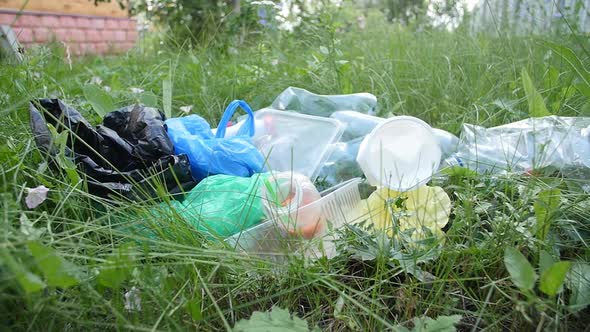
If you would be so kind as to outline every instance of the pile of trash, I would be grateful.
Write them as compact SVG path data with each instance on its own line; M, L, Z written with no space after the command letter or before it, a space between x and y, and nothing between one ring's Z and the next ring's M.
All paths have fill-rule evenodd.
M305 241L319 239L307 254L334 256L334 231L349 223L360 222L391 236L402 234L418 243L427 239L444 240L444 228L451 212L451 200L442 188L427 185L433 177L448 167L464 167L480 173L528 173L549 168L570 176L588 176L590 169L590 118L556 117L533 118L493 128L465 124L460 137L432 127L420 119L409 116L377 117L377 97L367 93L344 95L317 95L299 88L288 88L267 108L253 111L245 101L237 100L229 104L216 129L198 114L168 119L157 109L136 104L106 114L101 125L93 127L80 113L56 99L42 99L30 103L31 126L38 147L59 168L67 161L83 176L89 193L107 198L118 196L133 200L141 200L165 192L173 199L153 208L155 217L168 208L206 236L252 252L278 252L289 237ZM367 183L374 188L366 200L361 200L360 183ZM232 123L239 108L247 113ZM302 248L287 248L298 252Z

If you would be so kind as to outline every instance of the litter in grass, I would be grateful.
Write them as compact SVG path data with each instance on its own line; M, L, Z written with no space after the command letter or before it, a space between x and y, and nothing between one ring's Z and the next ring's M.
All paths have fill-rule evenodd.
M25 199L26 204L29 209L33 209L40 205L41 204L47 199L47 195L49 191L49 189L43 185L33 188L28 188L28 193Z
M255 135L254 114L246 102L239 100L231 103L227 107L219 124L218 130L213 134L206 120L197 115L191 115L167 120L168 134L174 145L174 149L177 154L186 154L190 162L193 177L198 181L212 175L221 174L248 177L264 171L264 157L252 143L251 138ZM225 128L239 106L249 115L237 134L228 138L225 134Z
M55 158L61 148L87 178L89 192L104 196L116 191L127 196L142 189L149 194L147 176L158 174L169 193L185 193L166 203L162 203L155 215L160 217L163 209L180 216L198 231L254 254L279 254L300 253L309 257L337 255L335 243L339 229L354 223L399 238L415 247L441 245L452 207L450 198L441 187L428 186L432 177L448 167L465 167L478 172L506 173L511 172L532 174L535 170L551 168L569 175L585 174L590 168L590 120L586 118L541 117L489 129L465 124L460 138L414 117L394 116L387 119L376 117L376 97L369 94L337 95L317 95L299 88L287 88L269 107L253 112L245 101L238 100L230 103L216 129L211 129L206 120L196 115L168 119L157 109L136 105L108 113L100 126L94 128L76 111L57 100L43 99L31 104L31 124L38 146ZM362 175L372 187L366 200L362 202L359 190ZM50 125L59 133L67 132L68 138L59 148L51 134ZM230 121L239 106L248 113L234 124ZM38 205L39 199L34 199L29 206ZM182 114L192 110L184 106Z
M114 193L133 198L153 196L157 184L162 185L170 194L176 194L191 188L195 185L191 175L187 155L173 155L174 148L166 132L164 115L157 109L138 105L126 107L107 114L102 124L94 128L79 112L57 99L42 99L30 103L30 124L37 145L42 152L63 169L70 166L78 169L87 179L88 192L100 196L107 196ZM53 136L59 133L62 139ZM55 128L55 133L51 133L51 128Z

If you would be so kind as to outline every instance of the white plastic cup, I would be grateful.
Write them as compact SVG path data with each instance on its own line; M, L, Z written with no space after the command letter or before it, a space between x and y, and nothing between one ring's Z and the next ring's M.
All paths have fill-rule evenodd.
M411 190L427 183L439 167L442 154L438 140L432 128L425 122L417 118L409 116L398 116L387 119L376 126L370 134L366 136L360 146L357 161L371 185L383 187L402 192Z

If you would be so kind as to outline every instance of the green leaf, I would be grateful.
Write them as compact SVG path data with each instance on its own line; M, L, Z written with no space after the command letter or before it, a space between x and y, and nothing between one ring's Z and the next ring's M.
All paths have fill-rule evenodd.
M439 316L435 319L426 316L424 317L417 317L413 319L414 327L412 331L417 332L452 332L456 331L455 325L461 320L462 316L460 315L454 315L450 316Z
M590 265L582 262L575 262L569 271L566 281L566 287L571 290L571 296L570 294L569 304L573 311L579 311L590 305Z
M243 319L237 322L234 327L234 331L239 332L277 331L291 332L308 332L309 330L307 322L295 316L291 317L291 315L288 311L275 306L268 312L254 312L248 320Z
M45 276L49 285L57 287L66 288L79 284L79 280L75 275L77 269L75 266L58 255L54 249L43 245L37 241L29 241L27 245L39 267Z
M581 83L576 83L572 85L575 87L576 91L577 90L583 95L587 97L590 97L590 86L583 82L579 82Z
M21 271L23 272L17 275L17 280L22 288L24 289L27 294L37 292L43 290L47 285L36 275L28 271Z
M555 296L558 292L562 286L568 272L570 268L571 262L556 262L548 269L541 275L540 284L540 290L546 294L550 296Z
M549 232L554 213L558 209L560 201L561 195L561 191L558 189L553 189L540 192L534 204L534 210L537 221L537 238L541 240L545 240Z
M555 263L555 259L548 252L544 250L540 250L539 271L542 274L546 271Z
M100 271L97 277L97 281L102 285L109 288L116 289L129 277L130 273L128 268L122 264L120 264L116 261L111 261L109 260L101 266Z
M16 261L8 251L0 248L0 254L2 258L3 262L15 275L16 279L19 284L27 294L37 292L44 289L46 285L38 276L26 270L24 266Z
M122 244L101 266L99 274L98 273L97 279L98 283L108 288L116 289L132 275L133 265L132 253L134 248L132 243Z
M581 60L576 55L573 50L567 47L552 43L547 43L552 50L563 59L582 81L581 86L577 87L579 91L587 97L590 97L590 71L586 70Z
M171 111L172 113L172 83L170 78L169 77L163 80L163 107L166 118L171 118L172 116Z
M523 85L527 99L529 108L529 115L532 117L539 117L552 115L547 109L543 98L539 92L535 88L530 77L525 69L523 68L521 76L522 78Z
M202 319L202 315L201 304L202 300L200 296L198 296L186 302L185 307L187 311L191 316L193 320L197 321L201 321Z
M513 283L522 290L532 290L538 277L535 272L532 266L523 254L515 248L506 248L504 256L504 262Z
M545 88L550 89L558 86L560 73L559 72L554 66L549 66L549 68L544 79L544 82Z
M83 89L84 95L88 102L92 105L93 109L100 117L104 117L108 113L115 109L115 105L113 100L109 94L105 90L99 86L94 84L86 84Z
M110 258L100 267L100 271L97 277L98 283L108 288L116 289L120 287L120 285L130 277L132 272L132 263L130 257L124 252L127 248L119 248L118 254Z
M152 92L148 91L146 92L142 92L139 96L139 102L144 105L150 107L158 107L158 97Z

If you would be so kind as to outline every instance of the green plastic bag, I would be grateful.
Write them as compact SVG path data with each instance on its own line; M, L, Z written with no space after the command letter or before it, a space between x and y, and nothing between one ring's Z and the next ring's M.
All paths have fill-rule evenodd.
M264 218L262 200L260 196L260 188L269 174L255 174L251 178L225 175L215 175L206 178L190 191L183 201L171 201L170 205L184 220L195 226L198 231L217 238L225 238L252 227L261 222Z

